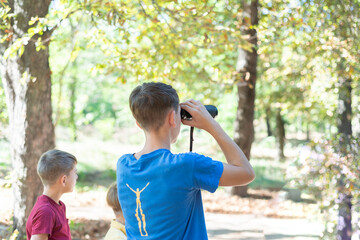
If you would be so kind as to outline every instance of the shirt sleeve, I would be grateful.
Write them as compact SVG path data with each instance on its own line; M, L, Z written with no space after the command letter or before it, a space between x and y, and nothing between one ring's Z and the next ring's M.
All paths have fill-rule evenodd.
M51 235L53 229L55 224L55 214L53 210L49 207L48 206L44 206L44 207L39 208L33 218L33 227L32 225L31 235L42 234L46 234Z
M195 186L201 189L203 189L213 193L214 192L215 192L219 184L219 181L222 175L223 171L223 163L219 161L216 161L210 158L203 155L195 154L193 174Z

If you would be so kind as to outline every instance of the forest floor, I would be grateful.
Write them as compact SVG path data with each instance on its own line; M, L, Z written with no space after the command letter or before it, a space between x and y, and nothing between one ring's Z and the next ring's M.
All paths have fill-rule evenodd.
M240 240L244 239L251 240L274 239L285 240L318 239L321 232L321 226L320 222L317 218L319 215L316 211L315 205L307 200L296 202L284 199L284 192L280 191L277 192L273 191L249 189L249 197L241 198L230 195L227 190L222 188L214 194L203 192L203 200L209 239L213 240L228 239ZM92 190L85 192L76 192L64 195L62 199L65 203L67 207L67 217L69 218L73 239L102 239L109 227L110 221L113 217L112 210L106 206L105 199L105 192ZM9 233L8 229L11 224L11 212L13 200L11 189L3 188L0 193L0 239L9 239Z

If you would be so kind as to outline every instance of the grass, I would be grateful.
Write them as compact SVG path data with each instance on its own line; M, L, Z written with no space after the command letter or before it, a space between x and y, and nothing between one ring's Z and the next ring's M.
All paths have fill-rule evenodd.
M116 180L116 171L113 169L107 169L109 170L98 171L94 170L88 171L82 171L78 172L78 180L76 186L77 190L82 191L87 191L102 188L100 189L104 189L107 188L110 184Z
M286 182L284 170L279 167L271 168L270 168L263 166L259 166L253 163L253 166L256 176L255 180L253 182L249 184L249 188L260 189L267 189L276 191L280 190L285 186Z

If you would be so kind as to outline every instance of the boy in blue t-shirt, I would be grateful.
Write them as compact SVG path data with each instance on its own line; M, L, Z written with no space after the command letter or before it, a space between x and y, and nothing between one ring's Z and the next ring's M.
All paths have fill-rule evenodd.
M139 127L144 131L146 139L144 147L137 153L123 155L117 162L117 182L119 199L126 222L126 230L128 239L157 239L162 240L169 239L173 240L178 239L208 239L207 234L201 196L201 189L213 192L220 186L235 186L249 184L255 177L253 169L242 151L211 116L206 109L199 101L190 100L180 104L176 91L169 85L151 82L142 84L134 89L129 98L130 108ZM228 164L213 160L206 156L191 152L179 154L171 154L170 145L175 142L179 134L181 123L205 130L212 135L222 149ZM180 113L181 107L192 115L192 120L181 120Z

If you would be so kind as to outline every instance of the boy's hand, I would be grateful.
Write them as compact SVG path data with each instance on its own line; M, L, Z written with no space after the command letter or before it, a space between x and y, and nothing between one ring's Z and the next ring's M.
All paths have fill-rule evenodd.
M228 164L224 164L224 169L221 177L219 182L219 186L236 186L245 185L251 182L255 177L255 173L247 158L238 145L230 138L216 121L212 117L205 107L202 103L198 101L190 100L180 104L180 107L184 109L189 112L192 116L192 120L182 120L183 124L203 129L210 133L218 143L224 154Z
M181 120L184 125L195 127L200 129L209 130L214 122L216 122L210 114L205 107L200 101L196 101L196 100L191 99L181 104L180 103L180 107L187 111L191 114L192 118L192 120Z

